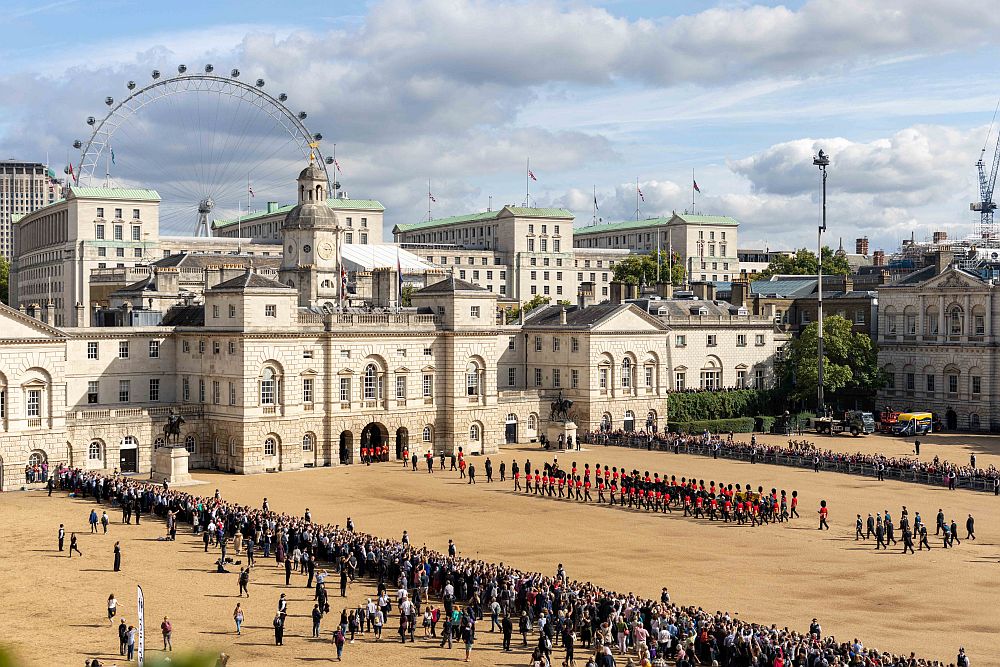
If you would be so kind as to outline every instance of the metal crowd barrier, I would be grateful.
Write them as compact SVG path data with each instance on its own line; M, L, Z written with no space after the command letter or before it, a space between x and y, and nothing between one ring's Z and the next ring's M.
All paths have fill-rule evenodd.
M655 437L651 442L647 436L611 436L587 433L579 436L578 441L587 444L601 446L611 446L674 452L674 444ZM883 474L884 478L913 483L947 487L948 483L943 473L908 469L887 467ZM878 473L874 465L867 463L853 463L848 461L823 459L819 463L819 470L827 472L835 472L877 478ZM815 465L811 456L791 456L777 452L762 452L757 455L757 462L792 467L812 469ZM993 479L959 475L956 479L956 487L981 492L995 492ZM697 443L682 443L677 448L678 453L712 457L715 450L714 446ZM718 450L719 458L750 461L752 454L744 449L728 449L723 447Z

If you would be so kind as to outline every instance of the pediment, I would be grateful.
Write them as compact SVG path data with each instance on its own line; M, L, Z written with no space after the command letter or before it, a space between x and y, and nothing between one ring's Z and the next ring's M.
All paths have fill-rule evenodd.
M339 370L338 375L343 376L352 376L356 373L355 372L354 370L347 368L346 368Z
M42 322L6 305L0 304L0 338L7 339L46 339L57 340L66 338L66 334L58 329Z
M301 371L300 375L307 376L314 376L318 375L318 373L315 369L309 368L306 369L302 371Z
M394 371L395 374L407 374L411 372L407 367L403 366L396 368Z
M436 370L434 366L433 365L429 365L422 368L422 372L427 373L432 373Z
M925 287L930 289L973 290L981 289L985 288L985 284L977 277L964 271L958 269L950 268L938 276L929 280L925 283Z
M639 333L644 332L656 332L669 330L667 326L657 318L647 313L633 304L629 304L628 308L618 310L599 321L591 330L595 332L608 331L626 331Z

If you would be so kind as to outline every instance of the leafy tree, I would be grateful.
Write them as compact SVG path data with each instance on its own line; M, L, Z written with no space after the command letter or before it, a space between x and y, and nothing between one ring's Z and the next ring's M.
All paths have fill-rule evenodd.
M867 334L854 332L852 322L844 317L834 315L824 319L824 388L827 393L832 394L843 389L854 389L869 393L883 386L885 381L884 373L878 366L876 348ZM808 401L816 396L818 384L817 358L818 354L818 323L814 322L807 326L798 337L791 342L784 366L785 375L792 380L792 397Z
M639 285L644 283L651 284L657 282L657 252L645 255L632 254L616 263L614 269L614 280L620 282ZM675 251L672 266L667 252L660 252L660 282L670 282L674 285L683 284L685 272L682 258Z
M764 280L774 275L816 275L818 270L816 254L805 248L801 248L790 257L783 255L777 256L759 276ZM851 270L846 257L842 256L836 256L829 246L824 246L822 250L823 270L823 275L849 275Z
M406 307L411 306L411 297L415 290L414 286L410 284L405 284L402 286L401 297L401 306Z
M0 256L0 303L9 304L9 273L10 265L8 260Z
M515 306L505 311L505 322L509 324L519 321L522 307L526 315L533 310L550 302L550 296L535 295L528 301L519 306Z

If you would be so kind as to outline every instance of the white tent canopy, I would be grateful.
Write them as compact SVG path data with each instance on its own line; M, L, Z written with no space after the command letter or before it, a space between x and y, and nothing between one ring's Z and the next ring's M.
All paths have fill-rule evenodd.
M397 258L403 273L421 273L425 271L440 271L440 269L417 256L393 244L343 244L342 249L342 256L344 265L347 271L370 271L380 268L396 269L397 265Z

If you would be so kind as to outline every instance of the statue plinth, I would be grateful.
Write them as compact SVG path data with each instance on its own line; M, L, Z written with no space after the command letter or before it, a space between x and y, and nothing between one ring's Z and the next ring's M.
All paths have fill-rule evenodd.
M570 447L571 442L574 449L578 447L577 430L577 426L574 421L567 420L565 421L550 421L546 428L546 437L550 447L562 449Z
M189 453L184 446L173 446L167 445L155 449L153 457L153 466L151 474L151 480L160 483L165 481L170 485L180 485L193 483L189 470Z

